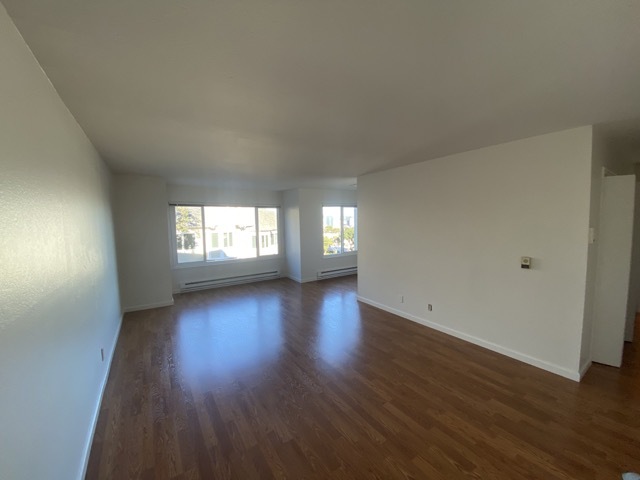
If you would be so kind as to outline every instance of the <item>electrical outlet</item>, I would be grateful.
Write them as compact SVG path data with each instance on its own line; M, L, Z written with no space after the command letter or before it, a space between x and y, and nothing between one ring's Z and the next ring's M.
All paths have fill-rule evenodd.
M428 311L430 311L431 313L432 309L432 304L428 304Z
M104 350L102 347L100 350L101 358L101 359L104 363Z

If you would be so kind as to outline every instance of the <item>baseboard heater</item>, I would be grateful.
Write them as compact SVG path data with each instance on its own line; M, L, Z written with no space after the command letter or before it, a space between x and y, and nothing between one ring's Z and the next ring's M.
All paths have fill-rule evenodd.
M357 267L345 267L347 268L342 268L326 270L317 272L317 279L320 280L324 279L337 277L350 275L357 274Z
M206 289L242 284L280 278L280 271L271 271L262 273L234 276L214 279L186 282L181 284L181 292L187 292Z

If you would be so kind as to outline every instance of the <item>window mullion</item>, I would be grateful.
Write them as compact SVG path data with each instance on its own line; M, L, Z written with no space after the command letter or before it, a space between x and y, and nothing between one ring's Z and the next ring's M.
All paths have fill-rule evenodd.
M205 221L205 217L204 206L201 206L201 229L203 244L203 259L206 264L207 261L207 253L206 236Z
M260 258L260 231L259 220L258 207L254 207L255 222L256 236L256 256Z
M170 210L171 213L170 218L170 227L169 225L170 233L170 238L172 238L173 252L172 256L173 262L174 267L179 264L178 260L177 243L177 239L176 216L176 207L171 205Z
M358 252L358 212L357 205L354 209L354 251Z
M340 229L341 247L340 254L344 254L344 220L343 216L344 214L343 210L344 208L342 205L340 208Z

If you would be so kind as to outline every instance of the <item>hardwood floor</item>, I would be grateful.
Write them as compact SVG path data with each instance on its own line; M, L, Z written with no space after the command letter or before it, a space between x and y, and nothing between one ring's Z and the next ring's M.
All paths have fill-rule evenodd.
M301 285L286 279L175 296L175 306L125 315L90 455L87 478L122 479L385 478L619 479L621 472L640 469L640 350L628 344L622 370L595 365L578 384L357 302L355 276Z

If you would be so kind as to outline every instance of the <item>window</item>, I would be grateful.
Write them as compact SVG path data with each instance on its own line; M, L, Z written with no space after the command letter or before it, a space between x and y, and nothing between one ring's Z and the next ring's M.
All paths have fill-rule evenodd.
M259 256L275 255L279 254L278 237L278 208L248 207L192 206L178 205L174 207L176 260L178 264L187 264L197 262L211 262L255 258ZM255 242L259 234L261 241Z
M224 247L232 247L233 245L233 233L231 232L225 232L224 235Z
M333 255L353 252L357 252L357 207L353 206L325 206L323 209L323 251L324 255ZM333 226L337 223L338 226Z

